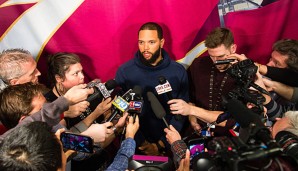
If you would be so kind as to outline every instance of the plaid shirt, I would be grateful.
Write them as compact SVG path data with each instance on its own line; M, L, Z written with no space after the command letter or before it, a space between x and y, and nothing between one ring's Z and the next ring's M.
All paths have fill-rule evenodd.
M175 164L179 164L180 160L184 158L185 158L187 147L187 146L183 140L179 140L175 141L173 144L172 142L171 149L173 153L174 161Z

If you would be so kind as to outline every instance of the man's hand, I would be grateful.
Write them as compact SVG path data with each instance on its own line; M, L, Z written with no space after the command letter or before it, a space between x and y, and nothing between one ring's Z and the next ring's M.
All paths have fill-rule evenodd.
M131 116L130 115L129 120L126 127L126 138L134 138L134 137L136 133L139 128L139 119L138 114L135 118L135 122L133 123L134 118Z
M94 111L95 112L97 116L99 116L105 112L109 109L111 108L112 104L112 98L110 97L106 99L103 99L101 103L100 102Z
M75 117L79 116L82 112L86 111L87 107L91 104L87 101L83 101L81 102L80 102L70 106L68 110L69 111L64 112L64 117L74 118Z
M177 114L186 115L184 116L190 115L191 109L192 106L185 102L184 100L180 99L173 99L169 101L168 102L169 106L170 104L170 109L172 114Z
M146 155L151 155L155 156L159 155L159 153L157 145L154 143L150 143L146 141L142 144L143 145L139 147L139 151L140 150Z
M109 134L112 134L113 132L112 128L113 124L110 122L105 122L107 123L99 124L93 124L85 131L80 134L85 135L87 135L92 137L95 143L97 143L104 142L107 136L108 138Z
M180 161L179 168L178 167L177 171L189 171L190 169L190 151L188 150L186 150L186 154L185 158Z
M196 132L200 132L201 130L201 126L198 124L197 119L195 116L191 116L190 114L189 119L190 123L192 127Z
M64 96L69 102L70 105L72 105L85 100L87 99L88 95L94 93L94 89L90 89L86 88L86 84L81 84L76 86L75 86L68 90Z
M171 144L176 141L179 140L181 140L181 137L178 131L171 125L170 124L169 128L165 128L164 130L166 134L167 142L168 140L169 144Z

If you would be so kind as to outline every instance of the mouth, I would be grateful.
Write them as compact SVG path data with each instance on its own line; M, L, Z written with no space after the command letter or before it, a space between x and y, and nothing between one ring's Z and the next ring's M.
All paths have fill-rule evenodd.
M151 57L153 55L149 52L144 52L142 53L145 58L147 59Z

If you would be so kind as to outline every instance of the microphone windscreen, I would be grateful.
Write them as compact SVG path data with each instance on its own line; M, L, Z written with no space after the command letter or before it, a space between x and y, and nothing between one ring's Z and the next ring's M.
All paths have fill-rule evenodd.
M258 126L263 127L265 127L258 115L247 108L243 103L238 100L234 99L230 99L226 105L228 111L233 118L239 123L242 128L246 128L249 127L250 123L254 123Z
M134 85L133 91L137 96L141 96L142 94L142 88L140 86L136 85L135 87Z
M162 119L163 119L163 116L164 118L166 114L165 110L161 104L158 100L156 96L151 92L147 92L147 96L150 103L151 103L151 107L157 118Z
M112 79L110 80L108 80L105 84L105 85L107 89L107 90L111 90L117 87L118 85L116 81Z
M160 76L159 79L159 83L161 84L165 84L167 80L166 79L164 76Z

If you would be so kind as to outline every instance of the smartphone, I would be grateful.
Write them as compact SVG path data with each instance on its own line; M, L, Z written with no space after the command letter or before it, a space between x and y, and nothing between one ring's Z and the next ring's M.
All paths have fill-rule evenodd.
M190 153L190 160L191 160L197 155L205 151L205 139L203 138L197 138L195 139L189 140L188 145L188 146Z
M63 148L66 149L74 150L76 151L88 153L93 153L93 146L94 142L92 138L88 136L77 134L68 132L65 132L61 133L60 139L63 145Z

